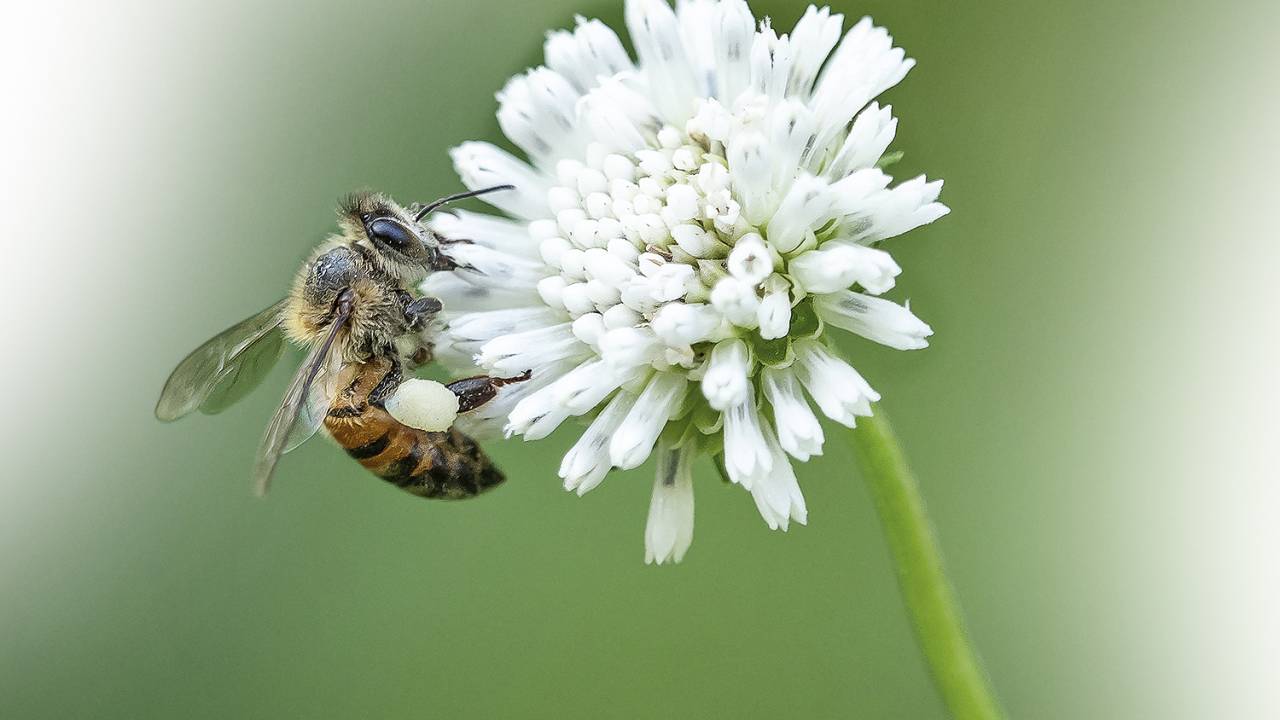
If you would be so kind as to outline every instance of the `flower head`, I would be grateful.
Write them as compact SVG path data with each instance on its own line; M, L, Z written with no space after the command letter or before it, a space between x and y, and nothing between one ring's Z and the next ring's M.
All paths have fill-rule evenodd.
M891 289L901 268L875 244L947 214L937 199L942 183L918 178L896 185L877 165L894 136L896 119L872 99L901 80L914 63L867 17L842 34L842 16L811 6L789 36L755 19L743 0L681 0L674 10L663 0L627 0L626 23L639 59L632 61L611 28L579 17L574 31L552 31L545 44L546 65L512 78L499 94L498 123L527 160L483 142L467 142L451 151L457 171L468 188L513 183L516 191L486 196L507 218L457 211L432 217L433 228L457 242L448 248L461 269L429 277L423 290L443 300L449 320L440 353L497 375L533 374L465 421L473 431L496 425L530 440L544 437L573 416L590 422L559 468L565 487L581 494L597 486L612 468L635 468L656 453L658 468L645 537L648 562L678 561L690 545L693 519L692 458L697 453L721 455L727 476L750 493L768 526L779 530L806 519L807 510L790 462L821 454L824 437L815 410L850 428L880 397L829 345L828 328L840 328L897 349L922 349L932 331L907 308L877 296Z

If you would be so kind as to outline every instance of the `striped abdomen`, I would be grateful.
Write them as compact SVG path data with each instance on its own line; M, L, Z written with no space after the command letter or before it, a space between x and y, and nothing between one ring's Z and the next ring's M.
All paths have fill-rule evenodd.
M383 394L389 390L384 381L391 370L390 363L376 360L360 366L354 379L334 400L324 421L327 431L349 454L377 476L413 494L428 498L463 499L475 496L503 482L504 477L472 439L454 429L440 432L429 432L403 425L369 396L377 391Z

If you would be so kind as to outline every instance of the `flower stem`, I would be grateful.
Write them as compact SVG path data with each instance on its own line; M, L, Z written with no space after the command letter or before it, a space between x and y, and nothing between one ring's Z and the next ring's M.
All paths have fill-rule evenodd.
M944 572L939 547L916 481L882 408L877 407L874 417L861 418L853 435L855 452L872 495L890 548L902 594L925 658L946 706L955 720L998 719L1003 716L965 629L955 594Z

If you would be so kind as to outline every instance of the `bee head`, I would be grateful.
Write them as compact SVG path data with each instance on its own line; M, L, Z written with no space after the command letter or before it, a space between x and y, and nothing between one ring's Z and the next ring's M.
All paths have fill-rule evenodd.
M422 280L432 269L440 269L442 262L446 262L439 250L439 239L435 233L420 224L394 201L380 194L372 193L358 193L344 200L339 211L340 222L347 237L371 248L383 270L398 280L407 283L415 283Z

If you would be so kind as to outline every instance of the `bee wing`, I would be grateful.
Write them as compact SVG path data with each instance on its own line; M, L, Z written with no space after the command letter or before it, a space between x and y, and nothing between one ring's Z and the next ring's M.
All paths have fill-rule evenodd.
M280 314L284 304L283 300L220 333L203 344L183 359L167 379L155 409L156 417L163 421L173 421L198 409L209 414L220 412L243 397L259 383L279 358L283 344L283 334L280 329Z
M339 367L334 361L337 357L331 355L330 362L323 366L315 379L304 403L300 409L298 417L283 449L283 453L289 453L312 437L320 428L337 394L336 377Z
M288 444L296 422L309 396L310 390L317 376L328 361L329 353L340 330L345 326L351 311L350 301L340 302L335 306L335 312L327 337L311 350L292 380L279 408L271 420L258 451L253 472L255 490L258 495L265 495L279 459Z

